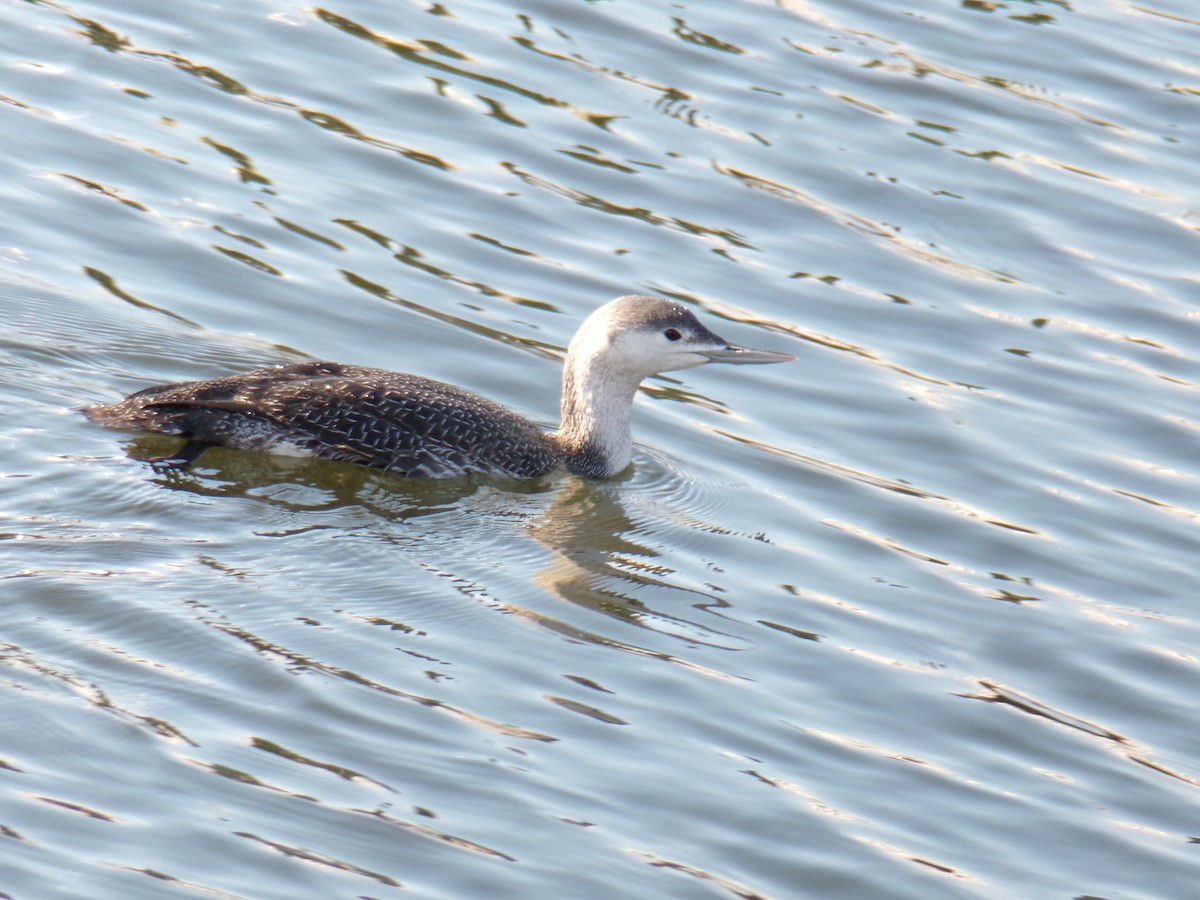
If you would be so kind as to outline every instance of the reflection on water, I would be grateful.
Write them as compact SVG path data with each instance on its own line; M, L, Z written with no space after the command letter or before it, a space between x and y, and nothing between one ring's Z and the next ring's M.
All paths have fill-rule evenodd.
M183 439L157 434L128 441L125 449L130 458L147 463L156 476L152 480L161 486L209 497L249 497L293 510L334 511L350 506L358 506L378 517L401 520L447 512L479 489L479 480L469 477L454 479L402 479L350 464L328 465L325 461L232 450L220 446L208 449L198 464L184 469L172 460ZM502 481L505 488L518 493L545 489L544 482Z
M500 490L509 495L528 497L539 505L517 515L528 523L525 533L550 553L551 561L531 573L532 580L549 595L632 624L683 639L689 644L704 644L726 649L746 649L747 641L652 607L651 598L660 593L666 606L686 605L711 614L729 605L717 593L671 584L672 569L658 560L664 554L653 540L663 508L658 504L654 514L635 521L623 504L631 492L644 499L675 490L677 474L659 469L647 480L626 475L606 484L577 479L524 481L474 476L450 479L403 479L355 466L216 448L210 449L198 465L183 469L172 461L181 439L157 434L127 441L128 457L149 464L152 484L209 498L244 497L306 515L357 508L380 520L414 527L421 518L449 515L481 491ZM550 616L507 605L507 610L556 632L645 655L652 652L588 633ZM422 543L422 537L388 533L377 538L412 545ZM306 525L285 533L292 534L333 525ZM456 579L456 573L430 568L443 578ZM648 533L646 544L637 542L639 533ZM539 494L553 498L542 506Z
M727 605L717 594L670 582L673 573L656 543L638 543L635 536L648 530L652 540L655 521L634 521L622 503L622 492L611 485L594 485L577 481L563 488L552 506L532 524L531 535L553 554L553 562L533 574L534 583L553 596L614 618L684 640L689 645L704 645L725 649L746 649L748 641L666 611L673 608L694 608L709 614ZM646 655L652 651L572 629L568 632L575 638L599 642ZM541 616L539 622L561 633L568 633L567 627ZM641 491L653 490L653 486L640 485Z

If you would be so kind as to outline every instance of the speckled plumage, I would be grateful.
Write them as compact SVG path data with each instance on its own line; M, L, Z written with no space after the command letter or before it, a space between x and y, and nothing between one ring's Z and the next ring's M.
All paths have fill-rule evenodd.
M542 476L561 469L590 478L607 478L627 468L631 459L630 410L639 383L651 374L717 362L741 364L778 362L793 358L786 354L735 347L704 327L686 307L665 298L629 295L602 306L583 323L569 347L563 370L560 429L545 435L534 423L492 402L455 386L410 374L325 362L264 369L212 380L162 385L139 391L114 404L91 407L84 412L94 421L111 426L178 434L189 439L175 463L190 464L209 445L348 461L408 476L440 477L479 473L525 478Z
M560 464L560 454L535 424L497 404L454 386L410 374L324 362L263 369L209 381L178 383L144 389L115 404L89 408L88 417L104 424L182 435L237 448L348 461L409 476L435 477L476 472L525 478L548 474Z

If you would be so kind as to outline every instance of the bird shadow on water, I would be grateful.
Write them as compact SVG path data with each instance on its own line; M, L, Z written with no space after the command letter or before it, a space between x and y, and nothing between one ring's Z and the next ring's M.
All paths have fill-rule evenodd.
M681 526L663 513L634 512L628 497L658 491L671 475L656 459L639 463L647 468L601 483L570 476L521 480L472 475L445 479L408 479L345 463L281 457L215 447L188 469L169 462L181 445L178 437L155 435L132 438L124 444L127 457L146 463L154 473L151 482L168 489L214 499L248 499L275 507L279 535L314 529L348 529L390 546L402 547L419 567L461 587L459 592L562 637L679 663L684 661L659 648L645 647L602 633L615 625L637 627L687 644L731 650L748 649L749 641L695 620L700 616L710 618L729 603L719 594L681 583L666 558L669 547L658 534ZM489 564L520 569L521 590L492 584L478 573ZM586 614L560 613L553 607L560 601ZM401 527L436 517L418 529ZM597 613L610 623L607 628L595 619ZM529 584L540 589L530 598ZM506 598L517 592L520 602Z

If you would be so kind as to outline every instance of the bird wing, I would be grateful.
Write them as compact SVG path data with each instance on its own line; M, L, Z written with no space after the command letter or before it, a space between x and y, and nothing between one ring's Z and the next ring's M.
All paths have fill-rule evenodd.
M533 423L490 401L451 385L409 374L330 363L307 363L296 366L253 371L241 375L183 386L168 386L145 398L144 406L177 408L198 427L198 418L216 416L226 428L229 420L258 420L290 435L288 439L318 456L355 462L410 475L436 476L471 471L506 472L510 474L540 474L554 467L555 458L547 439Z

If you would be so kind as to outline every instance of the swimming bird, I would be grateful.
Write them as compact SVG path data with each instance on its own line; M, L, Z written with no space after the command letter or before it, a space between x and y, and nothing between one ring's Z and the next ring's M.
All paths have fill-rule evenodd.
M569 345L563 369L560 428L547 434L533 422L499 405L453 385L415 375L329 362L311 362L257 370L211 380L182 382L145 388L113 404L93 406L83 411L92 420L109 426L181 435L188 441L172 462L187 466L213 445L346 461L414 477L449 477L473 472L522 478L540 477L560 469L595 480L614 476L630 465L632 450L630 419L632 402L639 384L650 375L712 363L763 364L793 360L791 354L734 346L708 329L682 304L660 297L628 294L600 307L585 320Z

